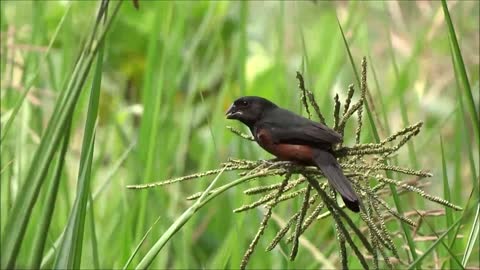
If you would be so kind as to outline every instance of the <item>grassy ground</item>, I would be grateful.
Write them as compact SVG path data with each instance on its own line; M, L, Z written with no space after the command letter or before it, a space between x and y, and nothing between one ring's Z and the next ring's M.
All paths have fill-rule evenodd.
M216 176L187 183L140 191L127 190L125 185L151 182L213 168L230 158L267 159L271 156L252 143L241 140L226 129L226 125L242 126L227 121L223 113L235 98L244 95L260 95L294 111L302 112L295 72L304 72L307 87L313 90L330 126L333 122L333 97L337 92L344 100L350 83L357 83L356 73L364 55L368 60L370 103L375 126L367 124L361 142L375 142L375 129L381 139L415 122L424 121L422 132L394 157L394 162L405 167L430 170L434 176L419 182L427 192L447 199L465 209L457 212L429 202L414 194L401 194L399 207L415 220L420 220L416 211L427 211L418 230L408 232L411 242L397 223L389 224L402 259L401 269L409 266L430 268L455 268L478 267L479 198L478 194L479 170L479 1L468 1L430 2L345 2L301 1L283 2L191 2L141 1L137 11L131 1L125 1L116 13L117 1L110 2L106 19L95 20L101 3L77 1L1 1L1 219L2 267L122 268L135 253L129 267L136 267L160 237L173 236L153 261L152 268L237 268L262 218L259 210L234 215L231 210L253 200L238 190L231 190L200 208L175 235L164 232L193 204L183 198L206 188ZM302 204L295 201L277 211L276 223L269 226L250 262L249 268L340 268L339 251L331 219L320 220L306 233L296 260L290 263L286 243L267 254L264 250L287 217ZM345 141L349 146L355 142L354 126L347 126ZM225 184L239 177L226 171L216 182ZM352 257L349 267L360 268L361 264ZM417 179L394 175L397 180L409 181ZM357 70L351 67L349 50ZM417 251L411 253L412 241Z

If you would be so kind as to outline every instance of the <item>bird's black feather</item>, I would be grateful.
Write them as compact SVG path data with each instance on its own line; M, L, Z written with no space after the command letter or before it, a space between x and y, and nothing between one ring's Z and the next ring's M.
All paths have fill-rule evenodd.
M338 133L324 125L310 120L287 110L278 107L271 110L266 111L264 117L257 124L261 126L265 126L270 128L270 131L278 143L283 143L307 145L314 147L329 146L338 143L342 141L342 136Z

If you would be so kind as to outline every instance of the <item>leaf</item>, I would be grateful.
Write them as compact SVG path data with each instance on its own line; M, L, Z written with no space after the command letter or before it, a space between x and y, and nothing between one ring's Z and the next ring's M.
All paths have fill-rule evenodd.
M206 197L217 181L223 173L226 167L225 167L214 179L203 193L201 197L178 218L175 221L150 249L137 266L136 269L147 269L151 264L158 254L163 248L166 244L187 222L202 206L212 198L215 197L215 194L211 194L207 197Z
M428 249L411 264L408 268L409 269L417 268L420 267L420 264L425 257L430 254L443 239L451 230L457 226L462 219L463 218L460 218L441 235Z
M470 113L471 118L477 145L480 145L480 124L479 120L478 115L472 93L471 88L463 58L457 38L456 32L453 25L447 5L445 0L442 0L442 6L445 18L448 28L449 37L451 42L451 47L453 59L453 65L454 69L457 69L459 78L463 89L464 93L463 93L467 101L467 107Z
M92 84L88 108L80 159L80 172L77 184L77 194L73 208L69 220L55 264L55 268L72 268L76 269L80 268L83 244L83 238L86 215L86 210L89 199L91 200L90 186L91 170L94 148L96 118L97 120L103 65L104 44L102 41L98 54L95 75ZM90 205L91 211L93 210L93 205Z
M464 256L462 260L462 264L466 269L468 261L475 246L475 242L477 241L479 237L480 225L480 203L477 203L477 208L476 213L474 218L474 222L468 238L467 243L465 250Z
M85 165L81 169L79 179L79 184L77 194L73 208L70 215L68 223L63 236L54 266L57 269L79 269L81 257L83 240L83 234L86 215L86 207L88 200L90 185L91 167L93 156L95 136L94 134L88 143L88 149L86 155Z
M134 250L125 264L123 268L124 269L128 269L128 267L132 261L135 256L138 252L140 248L145 241L148 236L153 228L157 223L160 219L161 216L158 216L158 217L155 221L147 231L142 238L139 243Z
M46 242L49 229L56 203L57 196L58 192L59 184L65 160L65 156L68 149L70 134L70 123L67 128L67 131L64 136L63 142L54 172L55 172L51 183L49 187L44 208L41 216L40 227L36 232L35 239L33 243L33 248L31 254L31 260L29 264L29 269L40 269L42 257Z
M97 43L92 47L85 47L75 67L67 87L61 94L56 101L55 108L38 148L35 153L29 168L26 178L27 179L19 190L19 195L14 203L11 213L7 220L3 234L1 247L2 247L1 268L14 268L17 256L23 243L23 239L29 222L32 210L37 200L41 188L52 161L55 153L60 146L60 140L64 135L66 126L71 114L75 108L80 94L87 77L94 58L104 37L111 25L122 3L123 2L117 2L114 12L104 28L96 35L96 31L92 31L92 42L97 36Z

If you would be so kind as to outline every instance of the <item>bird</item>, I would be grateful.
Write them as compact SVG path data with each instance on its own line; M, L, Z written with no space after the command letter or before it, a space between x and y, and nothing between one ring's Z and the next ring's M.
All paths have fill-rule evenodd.
M235 100L226 112L226 118L240 121L249 128L256 142L265 150L275 156L277 160L290 161L309 166L316 166L324 175L328 180L329 184L340 194L347 208L355 212L360 212L360 200L347 177L344 174L341 167L333 153L333 146L343 141L343 136L323 124L311 120L282 108L265 98L257 96L244 96Z

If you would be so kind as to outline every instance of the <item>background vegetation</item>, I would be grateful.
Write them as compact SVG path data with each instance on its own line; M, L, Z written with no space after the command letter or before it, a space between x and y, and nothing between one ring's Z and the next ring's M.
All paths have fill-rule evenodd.
M139 1L140 9L136 10L131 1L125 1L116 14L117 1L110 2L106 20L95 20L101 2L81 1L1 1L1 204L2 266L43 267L121 268L125 265L148 230L152 228L129 267L135 267L162 234L192 204L183 197L206 188L214 177L188 183L141 191L126 190L125 185L150 182L213 168L230 157L267 160L271 156L252 143L241 140L224 128L228 123L223 114L233 99L243 95L259 95L300 113L301 107L295 72L305 73L307 87L314 91L328 124L332 125L333 97L336 92L344 99L349 83L357 83L340 28L341 25L356 67L364 55L369 61L369 88L376 128L382 138L418 120L425 123L422 132L396 156L396 163L416 169L429 169L435 177L417 183L432 194L439 195L463 207L464 211L452 212L412 194L401 194L402 211L420 221L415 210L425 214L422 225L411 235L424 268L478 267L479 169L479 1L450 1L447 8L439 1L334 2L312 1L253 2ZM237 268L261 220L262 212L232 213L232 209L252 200L240 191L231 190L200 209L163 249L153 263L152 268ZM269 241L261 240L249 268L339 268L339 252L331 219L316 222L306 234L295 262L289 262L283 245L269 253L263 252ZM404 259L400 267L406 267L414 261L399 223L392 222L388 228L398 232L396 242ZM299 200L277 212L277 223L266 228L265 237L271 240L284 218L300 207ZM374 142L371 126L367 126L360 141ZM234 173L224 173L217 181L225 183L238 178ZM354 126L347 127L346 144L354 143ZM94 50L82 50L92 37ZM360 264L352 258L349 267L358 268ZM446 238L436 239L453 226ZM400 178L404 181L419 181L415 179ZM454 25L449 25L448 12ZM106 33L104 43L98 41Z

